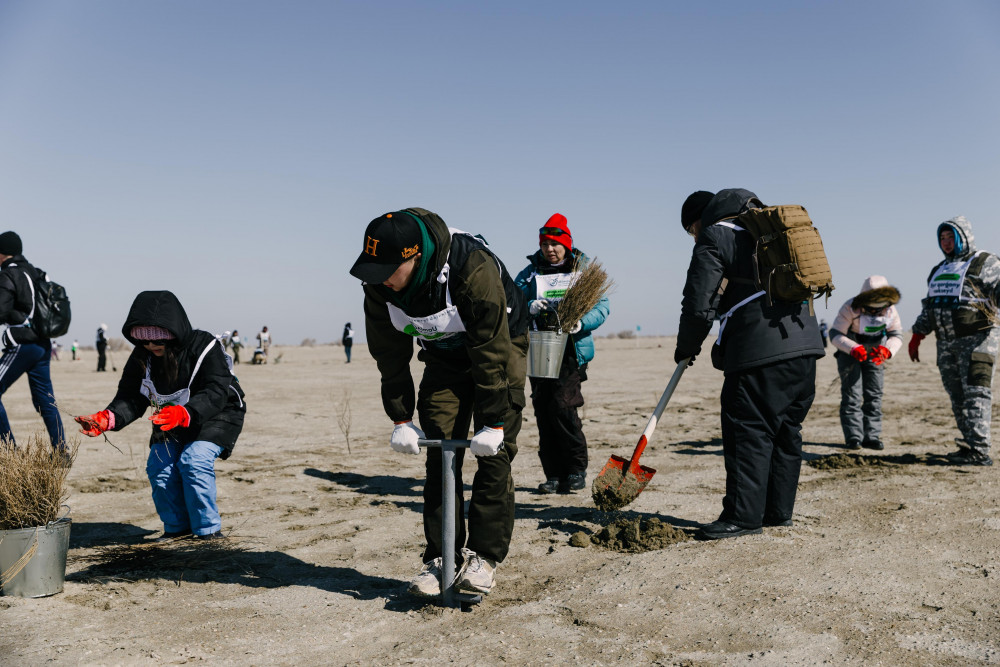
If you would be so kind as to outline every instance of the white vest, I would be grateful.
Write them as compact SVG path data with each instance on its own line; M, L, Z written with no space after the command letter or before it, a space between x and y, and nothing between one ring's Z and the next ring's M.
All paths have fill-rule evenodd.
M963 289L968 271L973 261L982 251L978 251L967 259L947 261L941 264L932 276L928 284L927 300L931 305L936 306L954 307L958 305L985 301L981 298L971 298L963 296Z

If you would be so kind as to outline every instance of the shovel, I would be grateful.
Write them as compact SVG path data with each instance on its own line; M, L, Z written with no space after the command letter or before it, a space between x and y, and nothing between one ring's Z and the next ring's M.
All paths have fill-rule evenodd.
M685 369L689 363L689 359L683 359L677 366L638 442L630 460L613 454L594 480L592 486L592 496L598 508L607 511L617 510L629 504L641 493L655 473L654 469L639 464L639 459L653 433L660 418Z

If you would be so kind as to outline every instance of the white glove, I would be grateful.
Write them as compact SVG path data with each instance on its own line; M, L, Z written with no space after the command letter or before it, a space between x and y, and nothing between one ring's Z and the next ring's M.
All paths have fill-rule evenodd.
M396 423L390 438L390 444L393 450L402 453L415 454L419 454L418 439L426 438L423 431L415 426L411 420L404 422Z
M540 312L544 310L548 310L550 307L549 301L546 299L539 299L533 300L529 303L529 313L534 316L537 316Z
M569 332L570 334L574 334L579 333L582 329L582 321L578 321L570 330Z
M503 442L503 427L484 427L472 437L470 448L473 454L478 457L483 456L492 456L497 454Z

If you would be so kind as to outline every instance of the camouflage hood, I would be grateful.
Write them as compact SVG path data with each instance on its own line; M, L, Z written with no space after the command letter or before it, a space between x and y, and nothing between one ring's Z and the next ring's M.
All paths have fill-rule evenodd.
M960 258L972 255L976 250L971 224L964 216L958 216L940 224L937 229L937 236L940 249L940 234L943 229L951 229L955 237L955 250L950 255L946 254L949 258Z

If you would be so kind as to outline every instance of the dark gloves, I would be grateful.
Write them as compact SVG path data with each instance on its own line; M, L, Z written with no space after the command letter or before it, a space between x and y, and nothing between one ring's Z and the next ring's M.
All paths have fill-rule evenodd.
M700 353L702 345L712 326L712 322L697 318L681 315L674 357L675 363L679 363L685 359L689 359L692 365L696 356Z

